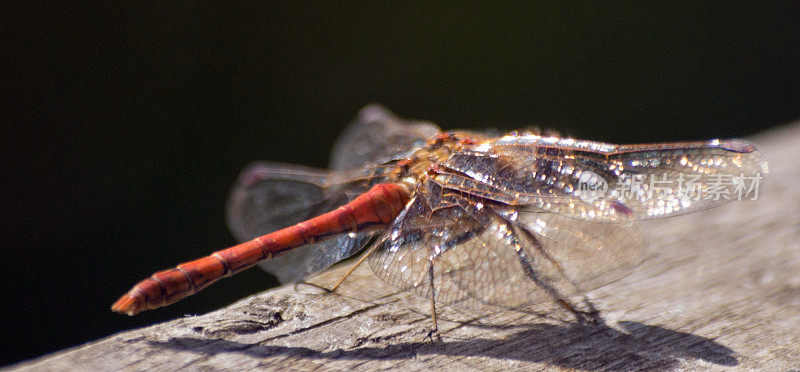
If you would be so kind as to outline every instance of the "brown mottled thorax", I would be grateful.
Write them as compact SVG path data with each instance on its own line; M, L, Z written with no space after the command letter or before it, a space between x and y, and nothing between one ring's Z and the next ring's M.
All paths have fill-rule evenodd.
M454 132L442 133L426 141L426 145L416 151L409 157L398 162L396 169L391 172L391 177L397 181L402 183L407 187L414 185L425 178L430 171L435 169L438 164L444 163L447 158L453 153L490 139L490 138L476 133L464 131L456 131Z

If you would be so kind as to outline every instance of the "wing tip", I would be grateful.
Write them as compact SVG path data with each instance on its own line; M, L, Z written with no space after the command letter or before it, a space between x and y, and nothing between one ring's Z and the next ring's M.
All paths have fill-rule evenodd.
M711 140L711 145L714 147L720 148L724 150L742 154L748 154L752 156L752 161L756 163L762 175L766 175L769 174L769 163L766 157L763 153L759 152L755 145L746 140L738 139L729 139L727 140Z
M358 113L356 121L363 123L369 123L381 121L386 121L398 119L395 115L383 105L376 103L370 103L362 108Z
M757 152L756 148L753 144L748 141L740 139L730 139L726 140L711 140L712 146L724 149L725 150L740 153L750 153Z

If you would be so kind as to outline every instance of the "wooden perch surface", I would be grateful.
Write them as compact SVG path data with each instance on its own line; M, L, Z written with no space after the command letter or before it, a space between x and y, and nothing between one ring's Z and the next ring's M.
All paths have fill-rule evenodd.
M368 266L363 264L336 294L326 293L310 285L285 286L247 298L225 308L200 316L191 316L119 334L14 366L24 370L146 370L203 369L376 370L380 369L505 370L573 369L586 370L635 370L639 369L710 370L752 369L785 371L800 369L800 172L800 125L794 125L754 137L754 141L770 162L770 174L760 187L758 200L737 202L694 214L643 223L643 230L650 241L645 260L627 277L586 294L601 312L605 324L580 324L560 309L551 307L523 311L440 308L439 325L442 341L432 342L426 336L431 328L429 300L390 287L372 274ZM329 288L347 269L347 262L310 280Z

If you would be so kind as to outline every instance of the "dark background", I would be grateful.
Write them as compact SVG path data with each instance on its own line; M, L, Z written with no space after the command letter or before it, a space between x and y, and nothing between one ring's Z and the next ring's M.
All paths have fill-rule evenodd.
M537 6L521 9L463 7L459 4L379 6L336 3L322 7L259 3L233 6L187 1L129 5L31 5L3 12L2 135L1 221L2 309L0 365L179 316L206 312L274 285L272 277L252 269L171 307L130 318L109 312L110 303L149 273L235 243L224 224L224 202L237 173L251 161L262 159L324 167L334 137L365 103L381 102L401 116L431 120L447 128L512 128L534 124L578 137L614 142L640 142L744 136L800 118L800 39L798 6L754 5L643 7L623 3L616 8Z

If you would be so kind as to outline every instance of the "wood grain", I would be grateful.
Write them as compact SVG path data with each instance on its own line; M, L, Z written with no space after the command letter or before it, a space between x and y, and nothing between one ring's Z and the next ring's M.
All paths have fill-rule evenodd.
M408 292L401 292L384 284L363 264L336 294L328 294L308 285L284 286L242 300L223 309L200 316L187 317L126 332L10 367L22 370L100 370L247 369L332 370L357 369L526 370L574 369L585 370L730 370L735 369L800 370L800 169L800 124L767 132L753 139L770 160L770 174L761 188L758 201L743 201L694 214L643 223L643 228L651 241L645 261L628 277L588 293L593 304L601 310L605 325L577 324L569 315L549 305L521 312L490 309L442 309L439 319L442 342L426 340L430 325L428 302ZM330 286L346 268L339 266L314 278L312 282Z

